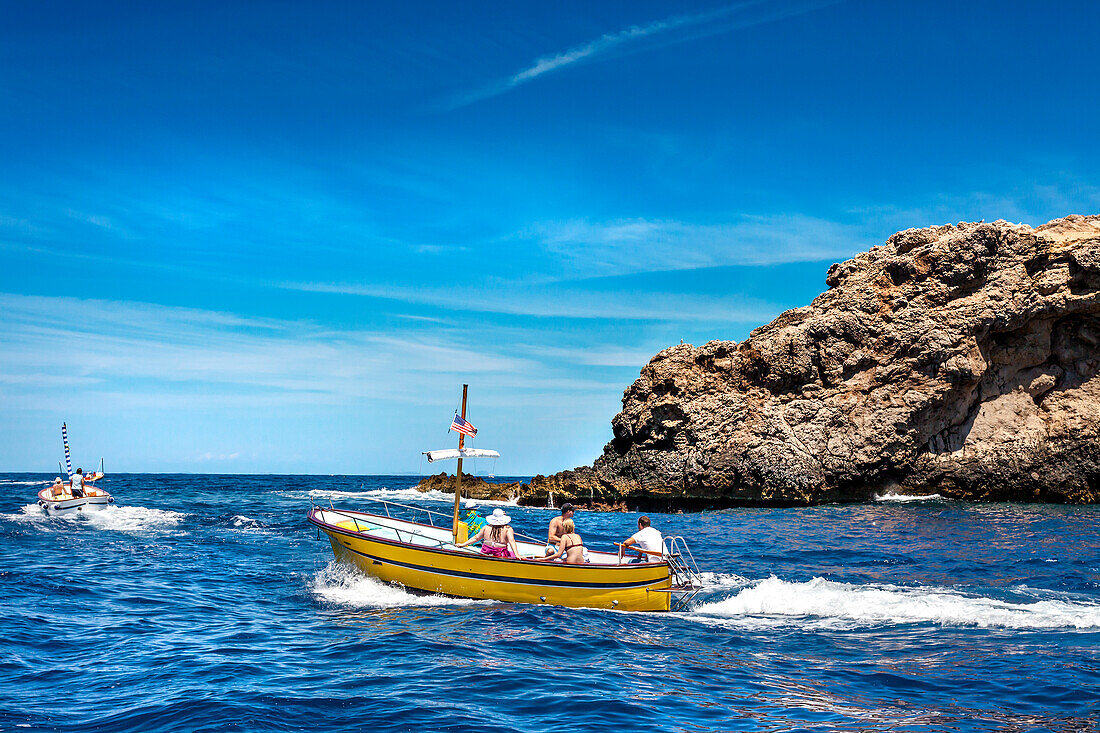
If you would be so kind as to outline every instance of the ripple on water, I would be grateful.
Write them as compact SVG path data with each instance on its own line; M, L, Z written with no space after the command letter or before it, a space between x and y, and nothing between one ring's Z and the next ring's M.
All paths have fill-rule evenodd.
M1100 620L1100 507L986 505L930 500L782 509L734 509L696 514L650 514L665 535L685 535L703 573L703 589L690 612L668 614L546 607L419 595L334 562L330 542L304 519L311 500L370 511L370 499L389 498L449 515L451 495L411 493L412 477L116 475L107 487L123 505L80 519L48 518L33 502L36 486L11 485L0 515L0 597L4 598L5 626L0 641L0 728L81 731L467 730L486 726L502 731L631 729L643 720L663 730L1088 730L1095 721ZM586 543L602 550L633 532L636 514L581 512L577 526ZM542 535L553 511L519 506L508 510L518 531ZM60 679L77 679L62 704L42 691ZM0 474L0 479L47 483L55 474ZM43 633L57 622L65 633Z

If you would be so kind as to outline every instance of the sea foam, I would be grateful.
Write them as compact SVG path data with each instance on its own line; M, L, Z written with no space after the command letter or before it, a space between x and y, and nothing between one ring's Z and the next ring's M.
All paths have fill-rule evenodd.
M900 503L911 502L928 501L943 500L942 496L938 494L920 495L910 495L900 494L893 492L888 492L885 494L879 495L875 495L875 501L882 502L902 502Z
M70 529L77 523L103 530L129 532L160 531L174 527L187 515L179 512L134 506L124 506L112 505L103 509L72 515L48 516L36 502L22 507L19 513L7 514L0 514L0 518L46 530L62 530Z
M316 574L311 583L311 591L318 599L331 604L361 608L377 608L451 606L486 604L492 602L433 595L420 595L411 593L400 587L366 575L343 563L331 561L327 566Z
M807 582L788 582L773 576L756 582L729 598L701 604L688 616L710 623L756 626L797 626L813 628L847 628L871 626L927 623L946 626L1021 629L1100 629L1100 604L1064 599L1047 599L1024 603L1013 602L936 587L905 587L886 585L855 585L816 578Z
M136 506L123 506L113 505L99 511L88 512L82 519L98 529L128 532L157 531L174 528L188 515L179 512ZM70 521L81 521L79 518Z

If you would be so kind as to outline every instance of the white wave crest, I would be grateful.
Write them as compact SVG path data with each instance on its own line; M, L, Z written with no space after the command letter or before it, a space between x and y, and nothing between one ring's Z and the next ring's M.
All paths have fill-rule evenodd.
M938 494L922 495L910 495L900 494L891 491L881 495L876 494L874 498L878 502L896 502L900 503L926 501L943 500L942 496Z
M22 506L19 513L9 513L0 514L1 519L18 523L39 526L44 526L49 523L50 519L36 502Z
M188 515L179 512L151 508L113 505L99 511L86 513L82 519L73 519L63 518L67 521L85 521L98 529L127 532L158 531L173 528Z
M317 573L311 584L312 593L322 600L333 604L358 608L381 608L476 605L492 602L432 595L417 595L364 574L347 564L331 561L327 567Z
M705 590L716 590L726 588L736 588L745 586L751 582L748 578L736 574L732 574L711 572L701 572L698 577Z
M73 527L76 522L104 530L128 532L158 531L174 527L187 515L172 511L147 508L112 505L97 511L88 511L80 514L57 516L48 516L37 503L24 505L19 514L0 514L0 518L46 530L64 531Z
M4 480L0 480L0 485L23 486L50 485L53 481L26 481Z
M690 615L702 621L736 621L751 625L797 625L813 627L842 627L918 623L929 623L947 626L1024 629L1046 629L1065 628L1088 629L1100 628L1100 605L1073 600L1040 600L1028 603L1018 603L962 593L943 588L858 585L834 582L819 578L803 583L786 582L774 576L757 582L730 598L701 605Z

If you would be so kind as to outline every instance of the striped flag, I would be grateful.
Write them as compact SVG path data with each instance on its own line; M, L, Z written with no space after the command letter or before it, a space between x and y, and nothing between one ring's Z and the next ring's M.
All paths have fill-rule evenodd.
M72 480L73 472L71 462L69 446L67 440L67 428L65 423L62 424L62 432L64 449L66 468L69 479Z
M477 430L473 425L461 417L456 413L449 429L471 437L476 436Z

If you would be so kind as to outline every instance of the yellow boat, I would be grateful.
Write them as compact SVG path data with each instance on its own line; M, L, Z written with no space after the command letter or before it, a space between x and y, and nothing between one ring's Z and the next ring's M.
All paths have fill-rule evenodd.
M463 458L499 454L464 447L464 435L476 435L476 429L466 421L466 388L464 384L461 420L457 414L451 428L460 433L458 450L429 451L428 460L458 458L454 513L450 516L416 507L381 501L385 514L312 506L307 519L328 537L336 559L354 565L369 575L419 591L461 597L523 603L639 611L667 611L684 606L697 591L698 572L682 537L666 538L666 551L643 563L623 564L622 553L588 551L584 565L534 560L545 555L545 543L517 535L518 559L500 558L484 554L472 546L457 547L467 539L467 525L459 519ZM428 523L407 519L409 512L418 512Z
M694 594L695 586L683 572L674 572L669 558L638 564L622 564L617 553L589 551L589 563L574 565L530 559L544 556L545 543L517 541L520 559L498 558L483 554L473 547L456 548L451 527L420 523L385 515L313 506L307 519L328 537L337 560L349 563L382 580L425 592L462 597L524 603L640 611L667 611L685 597ZM383 502L388 510L395 508L422 511L430 517L450 517L414 507Z

